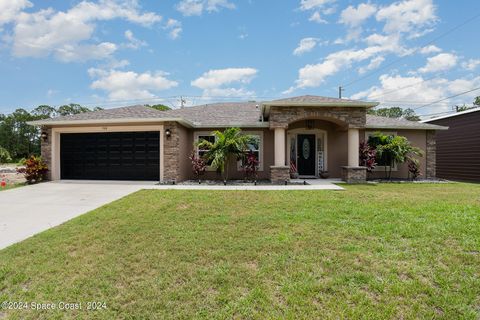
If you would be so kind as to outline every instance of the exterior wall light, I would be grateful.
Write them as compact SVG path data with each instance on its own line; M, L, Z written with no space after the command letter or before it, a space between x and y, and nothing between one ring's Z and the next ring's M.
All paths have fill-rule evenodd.
M47 141L48 139L48 133L44 131L43 131L40 136L41 136L41 137L43 141Z
M169 138L171 137L171 130L170 129L166 129L165 132L166 137Z

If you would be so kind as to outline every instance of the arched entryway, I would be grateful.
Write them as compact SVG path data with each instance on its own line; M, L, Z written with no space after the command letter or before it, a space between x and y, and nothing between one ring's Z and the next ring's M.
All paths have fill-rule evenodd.
M329 136L335 139L340 135L346 135L346 124L336 120L321 118L308 118L295 121L289 124L286 131L287 139L287 165L289 165L292 171L297 171L299 178L316 178L329 171ZM346 153L346 145L340 145L330 150L334 153ZM338 171L338 177L340 172L335 168L334 172ZM338 157L333 156L334 160Z

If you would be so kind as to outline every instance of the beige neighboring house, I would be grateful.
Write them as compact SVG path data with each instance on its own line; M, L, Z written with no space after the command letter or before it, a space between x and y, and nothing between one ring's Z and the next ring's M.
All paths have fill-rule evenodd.
M256 142L249 147L259 158L259 169L258 178L282 183L290 178L289 172L291 164L295 165L301 178L318 178L321 172L328 171L330 178L341 178L348 182L363 182L366 177L366 168L359 166L359 144L375 131L382 131L407 137L413 145L424 150L425 154L420 160L421 172L424 178L435 178L435 131L448 128L436 125L368 115L366 111L379 103L313 96L301 96L291 98L260 102L217 103L164 111L160 111L142 106L135 106L110 109L31 122L31 124L41 126L44 138L42 142L42 155L51 169L49 178L53 180L65 179L108 180L158 180L166 183L191 179L193 175L189 155L194 151L201 155L206 151L195 149L195 142L201 139L213 140L212 131L232 127L240 127L244 132L256 137ZM244 176L240 163L231 163L229 177L240 180ZM392 177L406 178L408 174L406 164L393 168ZM219 174L209 167L203 179L220 179ZM373 176L383 176L384 167L379 166Z

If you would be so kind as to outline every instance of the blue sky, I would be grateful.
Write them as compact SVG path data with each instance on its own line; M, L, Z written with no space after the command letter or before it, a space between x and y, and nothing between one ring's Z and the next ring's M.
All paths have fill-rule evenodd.
M456 103L471 103L478 91L419 109L423 105L480 86L480 44L478 40L480 17L433 42L437 38L480 12L480 2L465 0L456 1L444 0L361 1L321 0L264 1L258 0L188 0L166 1L106 0L70 1L0 0L0 112L7 113L18 107L30 109L41 104L59 105L73 102L88 105L109 107L142 103L163 103L173 106L179 105L179 96L185 96L188 104L229 100L261 100L307 94L337 96L338 85L345 85L344 97L380 101L385 106L418 107L418 113L427 114L448 111Z

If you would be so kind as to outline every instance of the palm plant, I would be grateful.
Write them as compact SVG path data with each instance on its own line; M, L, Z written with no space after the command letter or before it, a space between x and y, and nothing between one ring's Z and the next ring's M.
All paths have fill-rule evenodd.
M211 132L215 136L215 140L213 143L203 139L198 142L197 147L203 149L208 150L204 155L206 161L208 161L212 167L221 172L225 181L228 181L229 164L232 159L240 160L244 157L246 152L248 143L252 142L252 136L248 135L242 134L241 129L235 127L226 129L222 132L218 131Z
M396 164L403 163L413 158L413 156L422 156L423 154L422 149L412 146L406 137L402 136L388 135L382 134L381 132L377 132L369 139L368 144L376 148L376 152L378 157L384 160L389 168L388 175L388 179L391 179L391 175L392 167ZM385 169L385 173L387 173L386 168Z

